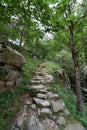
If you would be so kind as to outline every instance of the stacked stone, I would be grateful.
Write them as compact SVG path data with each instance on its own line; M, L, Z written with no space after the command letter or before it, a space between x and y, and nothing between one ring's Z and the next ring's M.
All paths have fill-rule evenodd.
M50 130L48 129L53 130L85 130L82 125L77 122L76 120L76 123L70 113L66 107L64 102L60 97L58 94L51 92L51 91L48 84L52 84L54 81L54 77L46 72L48 71L45 67L43 63L39 68L32 80L30 89L33 93L34 90L36 93L37 94L33 97L33 101L29 108L31 109L30 115L29 116L24 124L25 125L19 125L23 127L21 127L15 126L17 127L13 130Z

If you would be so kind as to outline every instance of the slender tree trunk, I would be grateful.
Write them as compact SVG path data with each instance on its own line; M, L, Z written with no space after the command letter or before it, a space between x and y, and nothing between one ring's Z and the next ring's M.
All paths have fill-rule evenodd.
M21 37L19 46L22 47L22 34Z
M74 34L73 36L74 29L74 25L72 21L69 23L71 23L69 27L70 35L70 47L72 55L73 60L74 62L75 68L76 82L76 87L77 101L77 109L79 112L82 111L82 99L81 86L80 73L80 68L79 64L78 57L75 47L74 40Z

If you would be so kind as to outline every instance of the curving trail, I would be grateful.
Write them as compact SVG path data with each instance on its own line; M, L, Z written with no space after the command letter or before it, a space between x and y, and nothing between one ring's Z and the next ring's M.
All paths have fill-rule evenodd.
M54 77L46 72L48 72L48 71L46 67L45 68L45 64L41 64L34 76L31 82L30 91L33 95L32 97L27 98L27 100L25 100L25 104L24 105L23 110L18 118L12 127L12 129L10 130L85 130L85 129L79 122L75 120L66 107L64 102L60 97L58 94L52 92L49 84L52 84L54 81Z

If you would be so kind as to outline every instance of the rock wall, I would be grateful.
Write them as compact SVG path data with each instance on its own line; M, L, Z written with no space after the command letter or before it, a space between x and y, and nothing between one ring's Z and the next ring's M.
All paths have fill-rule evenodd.
M8 46L3 46L1 43L0 46L0 92L6 91L8 88L13 88L15 86L19 86L22 82L22 77L19 71L25 63L25 58L18 52L12 48Z

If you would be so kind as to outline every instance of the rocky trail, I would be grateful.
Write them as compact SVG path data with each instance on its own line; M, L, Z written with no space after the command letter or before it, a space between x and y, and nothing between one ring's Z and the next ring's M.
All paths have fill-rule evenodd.
M48 72L48 71L44 64L41 64L34 76L31 82L30 91L31 92L33 96L30 96L30 94L25 95L21 100L24 102L17 116L17 117L12 125L12 126L11 130L50 130L85 130L85 128L75 119L73 117L66 107L64 102L60 97L59 95L51 91L49 83L50 84L52 84L54 81L54 77L46 72Z

